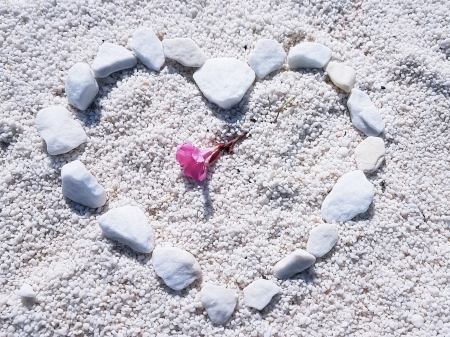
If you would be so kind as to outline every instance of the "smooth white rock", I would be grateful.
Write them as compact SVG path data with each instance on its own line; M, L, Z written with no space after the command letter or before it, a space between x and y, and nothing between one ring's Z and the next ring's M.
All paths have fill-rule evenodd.
M38 132L44 140L46 144L47 152L51 155L56 155L66 153L87 141L87 136L80 123L76 121L68 110L61 106L53 106L40 110L37 114L35 123Z
M163 46L161 42L151 29L147 27L141 27L136 30L133 34L133 39L131 45L131 49L137 56L140 61L149 68L153 70L159 71L163 65L165 61Z
M359 170L355 170L344 174L337 182L330 193L326 197L322 204L321 211L322 216L327 222L340 221L348 221L360 213L367 211L374 197L374 190L373 186L366 178L363 172Z
M19 296L23 298L31 299L35 299L36 297L36 295L31 285L24 283L21 287L18 293Z
M282 45L275 40L267 39L262 39L257 41L256 45L254 50L249 57L249 62L250 66L254 71L259 78L263 78L270 73L281 68L286 58L286 53L284 50Z
M234 58L215 58L213 59L208 59L202 67L195 72L193 76L196 83L206 98L220 107L224 109L229 109L240 102L246 92L252 84L255 78L255 73L248 65Z
M385 156L385 147L384 142L381 138L377 137L368 137L355 148L354 156L358 169L367 172L373 172L378 169L384 160Z
M292 253L288 255L277 263L274 267L274 276L279 279L286 279L290 278L308 268L314 263L316 259L313 255L306 251L301 249L298 249Z
M355 88L351 90L351 94L347 102L347 105L351 114L352 122L355 127L364 133L368 136L376 136L383 132L385 127L385 124L381 117L377 108L372 102L367 94L362 91Z
M290 68L322 68L328 63L331 58L332 54L332 50L322 44L310 42L304 42L295 46L289 51L288 60L288 64Z
M354 69L348 66L332 61L327 64L325 68L324 68L331 80L335 85L343 90L348 93L352 90L356 80L356 73Z
M270 281L262 279L260 279L253 282L243 289L244 295L244 301L245 305L251 307L261 310L271 301L272 297L280 292L280 288Z
M201 274L201 269L199 264L193 255L188 252L178 248L170 247L158 247L154 249L152 257L154 270L159 277L161 277L166 285L175 290L180 290L186 287L196 280Z
M234 310L237 302L236 297L236 293L232 290L228 289L223 286L218 286L207 284L203 286L200 292L200 300L208 315L211 321L215 324L223 324L227 322Z
M424 317L418 314L414 314L410 317L410 321L415 327L419 328L423 325L424 321Z
M191 39L187 38L176 38L174 39L164 39L162 42L165 57L172 59L180 63L185 66L190 67L200 67L204 64L207 59L207 57L197 44Z
M102 78L106 77L113 73L125 69L132 68L137 65L137 60L131 52L122 46L109 43L103 43L99 48L98 53L91 66L92 69L97 77Z
M313 255L317 258L321 257L328 253L334 246L338 240L338 230L337 225L333 224L323 223L311 230L307 244L307 251Z
M71 67L66 78L65 85L65 90L69 103L81 110L86 110L93 101L99 90L99 87L92 70L86 63L77 63Z
M137 252L150 253L154 248L154 232L147 219L144 212L140 208L133 206L123 206L109 211L101 216L98 221L99 225L103 232L104 236L128 246Z
M61 171L62 181L62 192L64 196L76 202L91 208L97 208L103 206L106 202L106 194L104 189L90 173L82 163L78 159L63 166Z

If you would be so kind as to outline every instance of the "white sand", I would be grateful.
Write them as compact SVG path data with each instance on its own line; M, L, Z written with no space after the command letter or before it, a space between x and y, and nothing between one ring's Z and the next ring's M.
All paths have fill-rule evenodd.
M450 37L448 0L432 1L377 0L360 2L340 1L152 1L147 6L144 1L51 1L7 1L0 4L0 119L19 122L24 128L2 144L0 155L0 336L165 336L169 335L212 336L450 336L450 166L450 108ZM346 106L347 95L336 88L322 71L291 71L286 68L254 83L238 107L226 113L204 99L193 81L192 71L168 60L160 72L151 72L142 64L99 81L100 92L90 110L81 113L69 106L64 93L65 76L73 63L93 61L102 40L130 48L132 33L145 24L163 38L191 37L209 57L235 57L245 62L259 38L275 38L287 51L301 41L319 41L333 50L333 59L355 68L357 75L356 86L368 93L386 121L386 163L368 179L375 185L375 200L367 213L339 226L340 239L334 249L308 270L290 281L280 281L271 276L274 264L297 248L305 249L309 231L322 221L319 206L340 176L356 168L353 151L365 137L352 126ZM154 273L150 254L140 254L102 237L97 218L108 209L129 204L142 207L155 230L156 244L172 244L197 256L204 278L181 292L170 291ZM36 113L42 108L59 103L73 112L88 134L88 143L65 155L49 156L34 126ZM186 141L205 148L229 139L248 128L252 136L236 145L236 154L222 156L205 182L197 184L183 177L175 158L176 146ZM79 158L106 189L109 203L95 212L65 200L61 193L60 168L66 163ZM212 325L198 297L202 281L225 286L238 292L238 307L225 327ZM264 275L282 290L262 312L244 307L242 289ZM23 282L31 284L37 295L35 303L23 302L17 294ZM280 104L296 95L293 105L281 113L276 124L271 123Z

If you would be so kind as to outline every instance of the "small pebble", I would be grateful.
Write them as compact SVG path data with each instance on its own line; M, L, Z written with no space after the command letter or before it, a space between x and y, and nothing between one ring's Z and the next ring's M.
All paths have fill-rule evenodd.
M333 224L323 223L311 230L307 244L307 251L313 255L317 258L321 257L328 253L334 246L338 240L338 230L337 225Z
M137 55L138 59L151 70L159 71L163 65L165 61L165 57L162 43L151 29L146 27L141 27L136 30L133 34L133 39L131 44L131 48L133 52Z
M274 267L274 276L279 279L286 279L290 278L308 268L313 265L316 259L313 255L306 251L301 249L298 249L292 253L288 255L277 263Z
M322 44L310 42L303 42L293 47L289 52L288 59L288 64L290 68L322 68L328 63L331 58L332 50Z
M86 110L93 101L99 90L99 87L92 70L86 63L77 63L71 67L68 73L65 84L65 90L69 103L81 110Z
M283 48L281 44L274 40L266 39L261 39L256 43L255 50L250 54L249 58L249 62L250 66L254 71L259 78L261 79L270 73L281 68L286 58L286 53Z
M17 133L21 133L23 131L23 127L18 123L14 121L8 120L0 120L0 142L3 142L9 144Z
M226 323L235 309L237 301L235 292L223 286L218 286L207 284L203 286L200 292L200 299L210 319L214 324L218 324L220 325Z
M280 292L280 288L270 281L262 279L258 279L247 286L243 289L244 295L244 302L246 306L252 307L258 310L261 310L271 301L272 297Z
M336 62L331 61L326 65L325 70L333 83L338 87L345 91L345 92L350 93L355 83L356 79L356 73L353 68Z
M423 324L424 323L424 319L421 315L417 314L415 314L411 316L410 320L413 325L418 328L420 328Z
M376 136L383 132L385 127L385 124L381 117L377 108L372 102L367 94L362 91L358 89L354 88L351 92L351 94L347 102L347 105L351 114L352 122L354 126L368 136Z
M100 78L104 78L117 71L132 68L137 65L137 60L131 52L125 48L121 46L109 43L103 43L99 48L98 53L91 66L93 71L96 76Z
M18 293L19 296L25 299L35 299L36 297L36 295L31 285L26 283L23 283Z
M376 137L368 137L356 147L354 155L355 159L358 169L367 172L374 172L380 167L384 160L385 156L385 147L383 139Z
M186 38L177 38L173 39L164 39L162 42L165 57L172 59L180 63L185 66L190 67L200 67L204 64L207 59L207 57L204 53L199 47L192 39Z

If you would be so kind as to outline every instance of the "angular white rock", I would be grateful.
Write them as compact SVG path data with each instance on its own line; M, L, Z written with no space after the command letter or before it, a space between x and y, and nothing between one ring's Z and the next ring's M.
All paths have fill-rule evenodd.
M309 238L307 242L307 251L313 255L317 258L321 257L328 253L331 250L338 240L338 230L337 225L333 224L323 223L311 230Z
M234 291L222 286L218 286L207 284L203 286L200 292L200 299L211 321L215 324L223 324L227 322L234 310L236 306L236 294Z
M87 141L87 136L80 123L74 120L70 112L62 106L52 106L39 111L36 117L36 126L37 130L43 139L45 140L47 151L50 155L56 155L66 153Z
M63 166L61 171L62 181L62 192L64 196L76 202L91 208L97 208L103 206L106 202L106 194L104 189L90 173L80 161L76 160Z
M190 67L200 67L204 64L207 59L207 57L204 53L199 47L192 39L186 38L177 38L173 39L164 39L162 42L165 57L172 59L180 63L185 66Z
M310 267L316 260L314 256L308 252L302 249L298 249L281 260L274 266L274 276L279 279L286 279L290 278L304 270Z
M368 137L355 148L355 152L354 154L358 169L367 172L373 172L378 169L384 160L385 154L385 147L384 142L381 138L377 137Z
M372 102L367 94L358 89L355 88L351 90L351 94L347 102L347 105L351 114L352 122L355 127L364 133L368 136L376 136L383 132L385 127L385 124L381 117L377 108Z
M367 211L374 197L374 190L373 186L366 178L363 172L359 170L355 170L345 174L340 178L323 202L321 209L321 213L323 217L327 222L340 221L348 221L360 213Z
M109 43L103 43L100 47L97 55L91 67L95 75L100 78L104 78L117 71L125 69L132 68L137 65L137 60L131 52L125 48L121 46Z
M195 81L199 88L208 100L216 104L223 109L229 109L240 102L246 92L252 84L255 78L255 73L248 65L234 58L216 58L212 59L208 59L202 67L195 72L193 76Z
M332 50L322 44L310 42L304 42L295 46L289 51L288 60L288 64L290 68L322 68L328 63L331 58Z
M68 73L65 84L65 90L69 103L81 110L86 110L93 101L99 90L99 87L92 70L86 63L77 63L71 67Z
M262 279L260 279L253 282L249 285L243 289L244 295L244 301L245 305L251 307L261 310L271 301L272 297L280 292L280 288L270 281Z
M152 228L148 222L144 212L140 208L133 206L123 206L109 211L101 216L98 221L99 225L102 230L105 237L115 240L129 247L138 252L149 253L154 249L154 233Z
M200 277L201 273L201 269L199 264L193 255L188 252L178 248L170 247L159 247L154 250L152 255L154 269L157 275L162 278L166 285L175 290L180 290L186 287Z
M131 45L131 49L137 56L141 62L149 68L153 70L159 71L163 65L165 61L163 46L161 42L151 29L146 27L141 27L136 30L133 34L133 39Z
M353 68L336 62L331 61L327 64L328 65L324 68L331 80L335 85L343 90L348 93L352 90L356 80L356 73Z
M281 44L274 40L266 39L260 39L256 44L255 49L249 57L249 62L250 66L254 71L259 78L263 78L270 73L281 68L286 58L286 53L283 48Z
M24 283L21 287L18 293L19 296L23 298L30 299L35 299L36 297L36 295L31 285Z

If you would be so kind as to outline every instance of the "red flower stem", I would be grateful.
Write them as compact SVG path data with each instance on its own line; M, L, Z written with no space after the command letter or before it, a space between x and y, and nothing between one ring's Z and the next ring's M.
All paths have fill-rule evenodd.
M241 139L246 137L247 134L245 132L234 139L228 142L219 144L217 145L217 149L223 150L227 150L229 154L232 154L233 152L233 147L237 141L238 142Z

